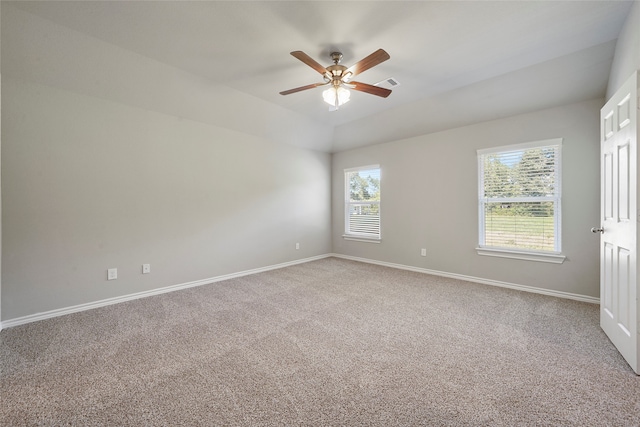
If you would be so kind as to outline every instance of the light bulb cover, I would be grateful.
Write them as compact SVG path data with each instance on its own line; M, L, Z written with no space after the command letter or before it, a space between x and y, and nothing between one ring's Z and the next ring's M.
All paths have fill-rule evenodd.
M332 106L338 106L342 105L346 103L350 100L350 91L342 87L332 87L323 91L323 98L326 103Z

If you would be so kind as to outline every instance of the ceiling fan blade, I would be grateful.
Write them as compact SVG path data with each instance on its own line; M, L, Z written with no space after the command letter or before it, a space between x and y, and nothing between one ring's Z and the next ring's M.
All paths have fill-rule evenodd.
M379 49L363 59L350 67L346 70L345 74L351 73L351 77L359 74L391 58L388 53L382 49Z
M327 72L326 68L321 65L305 53L301 51L294 51L290 53L290 54L323 75Z
M280 92L281 95L286 95L306 90L316 88L314 87L324 86L328 84L329 83L316 83L312 84L296 88Z
M347 84L354 90L360 91L386 98L390 95L392 91L388 89L368 84L354 81L351 81Z

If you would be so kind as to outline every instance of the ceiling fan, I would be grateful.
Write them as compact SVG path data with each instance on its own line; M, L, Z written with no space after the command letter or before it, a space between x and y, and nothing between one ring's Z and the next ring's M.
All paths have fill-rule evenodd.
M339 106L349 101L350 93L347 88L367 93L386 98L390 95L392 91L388 89L364 83L350 80L355 76L391 58L388 53L382 49L379 49L350 67L338 64L342 58L342 53L338 52L333 52L329 55L334 64L326 67L324 67L302 51L295 51L290 54L315 70L323 76L324 82L312 84L280 92L281 95L286 95L322 86L331 86L323 92L323 99L331 106L330 111L337 110Z

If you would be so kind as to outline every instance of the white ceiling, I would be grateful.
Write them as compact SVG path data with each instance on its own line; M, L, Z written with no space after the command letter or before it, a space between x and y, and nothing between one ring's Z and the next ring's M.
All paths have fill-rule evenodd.
M358 1L206 2L169 1L165 2L20 2L17 7L64 26L296 112L333 129L333 141L329 151L339 151L363 145L389 141L525 112L604 96L617 38L632 2L607 0L603 1L405 1L365 2ZM332 113L322 101L320 88L281 97L280 91L320 81L319 74L290 55L291 51L302 50L324 65L330 65L329 52L336 50L343 52L343 64L348 66L382 47L392 58L359 76L358 80L372 84L393 76L401 83L387 99L353 91L351 102Z

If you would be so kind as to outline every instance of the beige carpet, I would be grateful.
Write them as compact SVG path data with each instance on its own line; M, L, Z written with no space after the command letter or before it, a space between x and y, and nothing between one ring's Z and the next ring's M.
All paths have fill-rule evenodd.
M294 425L317 426L640 426L640 377L636 377L599 328L596 305L480 285L333 258L318 261L11 328L0 333L1 380L0 424L4 426L290 426Z

